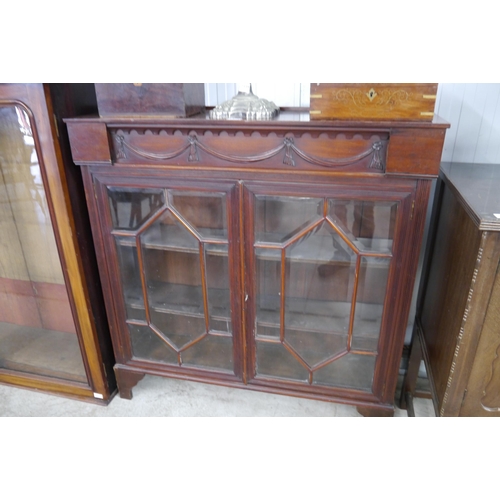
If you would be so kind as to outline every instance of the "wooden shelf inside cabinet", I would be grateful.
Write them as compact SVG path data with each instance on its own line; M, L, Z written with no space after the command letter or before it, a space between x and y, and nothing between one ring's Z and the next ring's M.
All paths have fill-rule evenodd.
M342 338L347 342L351 304L336 302L333 309L329 301L310 300L290 298L286 303L286 325L287 333L294 332L298 334L305 332L325 338L334 337ZM364 304L358 311L358 315L356 319L356 331L353 341L358 350L376 353L383 307L382 305ZM257 299L264 304L259 307L258 317L256 321L256 339L263 339L268 338L277 340L280 336L280 324L277 314L279 310L279 305L274 297L268 297L264 296Z
M437 119L430 123L338 121L311 121L305 114L284 112L277 120L265 122L211 121L206 115L182 119L121 119L87 118L67 120L74 160L82 168L113 339L120 396L130 399L134 385L147 373L356 405L363 414L388 415L394 413L394 397L431 181L436 176L447 124Z
M352 264L352 260L356 255L354 252L350 254L345 250L334 245L331 237L315 238L315 241L309 240L299 241L292 245L283 247L282 245L278 244L256 242L256 256L262 260L280 260L280 251L284 248L287 261L315 264L330 264L336 266L348 266ZM391 256L390 252L382 250L378 252L375 250L363 250L362 257L385 259ZM375 246L390 248L391 241L387 240L384 242L375 242ZM361 241L359 247L366 248L362 243L367 243Z
M293 245L284 247L281 243L266 243L272 239L283 242L287 239L286 235L265 235L257 235L256 245L258 258L264 260L276 260L282 257L277 254L284 248L288 248L286 258L291 261L317 264L350 265L351 261L350 255L346 252L335 248L330 237L321 237L319 242L305 239L296 241ZM156 227L141 238L141 246L148 250L171 251L183 253L199 253L199 243L183 230L173 226ZM204 245L204 249L207 255L222 256L228 256L228 241L223 239L223 231L210 229L204 229L199 238ZM383 259L390 256L391 240L370 240L366 238L355 240L359 250L366 257ZM127 247L136 247L135 233L129 233L114 231L113 233L116 237L117 244Z
M173 251L184 253L199 253L199 246L198 242L187 234L185 230L172 226L165 226L161 227L156 226L140 239L142 247L148 250ZM222 238L222 231L212 230L203 230L203 236L198 235L200 239L204 244L205 252L209 255L213 255L228 256L227 248L228 242ZM135 233L131 233L127 235L123 232L113 232L117 237L117 244L125 246L136 247Z
M201 286L195 286L157 282L149 282L147 290L147 296L150 310L160 313L204 318L203 303L203 292ZM221 321L230 321L230 312L226 307L228 290L214 289L209 290L211 317ZM126 304L134 309L141 310L145 309L142 289L138 288L126 291L125 300Z

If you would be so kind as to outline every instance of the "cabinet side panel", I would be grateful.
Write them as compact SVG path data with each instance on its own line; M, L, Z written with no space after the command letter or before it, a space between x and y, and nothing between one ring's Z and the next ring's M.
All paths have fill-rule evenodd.
M479 248L475 257L473 276L467 297L467 302L463 314L462 322L454 352L451 368L442 407L440 411L440 416L454 416L459 414L464 397L471 370L475 357L495 277L495 273L491 271L491 263L495 258L498 263L498 255L495 242L489 236L489 232L482 232ZM453 308L452 303L449 307Z
M64 167L65 177L75 225L75 236L78 241L78 258L82 268L82 279L85 283L85 293L88 294L89 308L95 327L95 335L99 350L96 354L102 358L99 364L103 367L103 377L107 379L110 394L116 389L113 370L114 359L113 355L109 329L98 271L83 183L81 169L73 164L72 160L67 128L63 121L63 118L97 112L94 84L51 84L46 86L49 92L54 114L57 121L57 131L59 135L59 145Z
M491 237L495 239L496 249L495 256L490 263L490 273L496 276L485 317L480 339L468 384L466 396L460 412L460 416L500 416L500 273L498 267L498 263L500 255L500 233L493 233ZM489 298L486 296L482 299L487 303Z
M399 174L408 173L418 175L427 175L436 176L439 171L443 143L445 136L445 130L405 129L400 129L392 131L389 143L389 149L386 173Z
M106 126L104 123L89 123L85 122L77 123L68 121L67 125L73 159L76 164L95 163L102 163L111 164L111 157Z
M447 189L443 196L441 211L437 224L436 240L430 260L429 278L422 302L421 323L429 357L430 369L434 380L439 407L442 405L450 373L455 347L462 323L475 266L477 252L480 244L480 234L461 206Z

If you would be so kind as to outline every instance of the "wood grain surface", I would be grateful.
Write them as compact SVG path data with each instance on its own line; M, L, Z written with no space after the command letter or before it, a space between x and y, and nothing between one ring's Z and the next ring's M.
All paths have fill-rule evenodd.
M438 84L399 84L377 83L352 84L332 83L312 83L311 87L310 112L312 119L347 119L358 120L362 119L381 120L432 121L434 114Z

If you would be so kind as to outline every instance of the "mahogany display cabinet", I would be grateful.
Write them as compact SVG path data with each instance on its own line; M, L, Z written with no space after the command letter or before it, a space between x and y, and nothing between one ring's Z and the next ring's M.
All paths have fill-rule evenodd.
M93 85L0 84L0 383L43 391L58 395L106 404L117 390L113 371L114 359L85 202L85 197L80 171L72 164L67 133L62 118L97 109Z
M83 118L67 120L74 162L81 166L116 359L115 371L121 397L131 398L134 385L146 374L158 375L354 405L365 415L393 415L395 391L431 183L437 174L447 124L437 118L431 123L310 121L308 113L289 111L267 122L211 121L205 114L185 119Z
M402 392L402 407L413 400L419 365L424 360L435 409L437 416L500 417L500 186L500 164L443 163L437 184L430 230L417 306L416 318L408 369Z

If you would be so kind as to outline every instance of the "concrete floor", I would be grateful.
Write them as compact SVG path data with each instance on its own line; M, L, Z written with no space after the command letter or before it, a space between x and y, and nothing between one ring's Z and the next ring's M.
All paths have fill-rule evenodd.
M117 396L106 407L23 389L0 385L0 416L5 417L360 417L355 407L311 400L263 393L158 377L147 376L134 387L132 400L125 400ZM416 417L435 417L432 401L425 399L414 399ZM407 417L407 412L396 408L395 417Z

